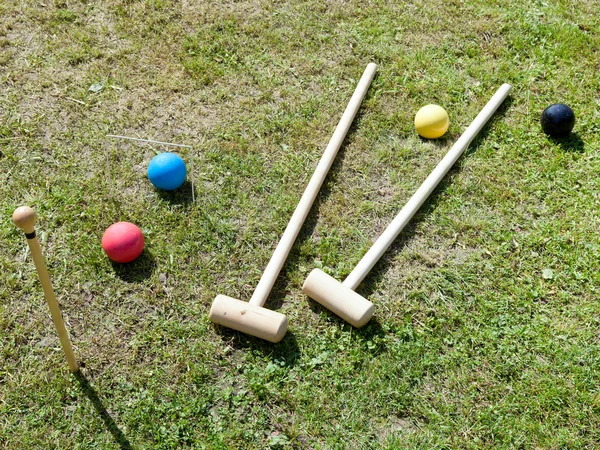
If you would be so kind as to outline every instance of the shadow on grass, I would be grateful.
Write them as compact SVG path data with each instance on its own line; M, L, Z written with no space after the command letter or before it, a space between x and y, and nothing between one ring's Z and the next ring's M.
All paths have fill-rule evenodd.
M330 196L331 190L328 185L335 182L340 167L343 161L345 147L348 141L348 136L351 136L358 126L362 115L359 110L337 154L318 194L298 235L264 306L269 309L276 310L280 308L289 291L289 272L291 268L296 267L300 256L298 250L306 239L312 235L318 222L320 204ZM286 366L293 367L301 354L295 336L289 330L281 342L274 344L224 327L216 326L217 331L236 349L249 349L256 350L273 360L284 361ZM370 90L364 100L369 97Z
M364 281L356 290L359 294L368 299L375 291L379 281L381 280L387 270L388 265L416 235L416 229L419 223L435 209L441 197L452 182L453 177L461 171L463 161L477 150L495 123L503 118L507 111L513 103L512 97L508 96L500 106L481 131L473 140L458 160L441 181L429 197L415 214L411 220L366 277ZM399 212L403 205L398 208ZM377 314L377 308L374 313Z
M132 446L106 409L94 388L91 385L85 376L79 371L74 374L74 375L78 382L81 389L93 405L99 415L108 431L110 432L121 449L132 449Z
M373 293L378 282L385 273L385 268L394 257L414 237L417 224L434 210L440 197L451 183L453 177L461 168L461 161L477 150L495 122L503 118L513 102L512 97L507 97L481 131L473 140L460 158L417 212L410 222L373 269L357 292L367 299ZM296 267L300 257L298 249L306 239L312 235L318 222L319 210L322 203L332 193L328 185L336 181L341 164L343 163L345 147L348 139L359 125L362 114L359 112L346 136L318 195L308 215L265 305L269 309L279 309L289 291L289 272L291 267ZM253 342L260 341L259 349L266 349L268 354L272 354L275 349L285 349L283 353L290 351L284 344L273 345L264 341L231 331L237 336L244 336L233 346L240 347L247 347L245 343L249 338ZM358 330L363 337L374 336L378 333L385 334L378 320L374 317L366 326ZM316 313L327 311L334 321L351 326L324 308L319 304L310 299L309 307ZM440 145L447 143L447 137ZM286 337L282 342L286 341L290 333Z
M320 206L331 195L331 190L330 185L334 185L339 175L339 170L343 163L345 155L346 146L351 137L359 126L363 115L362 108L359 109L341 145L326 177L297 237L268 298L265 306L271 309L279 309L289 292L289 273L291 269L297 267L300 255L298 250L306 240L313 234L318 222ZM363 101L363 105L375 93L374 89L369 89ZM374 84L379 75L377 71L373 80L372 84ZM323 143L323 150L327 144Z
M161 199L172 204L186 206L192 205L193 203L194 194L191 182L186 180L180 187L172 191L168 191L156 188L156 192Z
M274 361L284 361L286 367L294 367L301 354L295 335L288 330L285 336L279 343L275 344L222 326L214 325L215 329L230 346L238 350L243 349L257 351L264 356L269 358Z
M418 134L419 141L420 139L421 144L430 144L435 146L439 148L443 148L448 146L452 142L457 140L460 136L456 136L449 134L451 133L447 133L442 136L438 138L434 139L425 138L419 135Z
M376 337L385 338L386 333L381 324L375 316L365 325L360 328L356 328L317 302L310 298L309 299L308 306L312 312L319 315L324 314L327 318L328 322L349 330L354 330L353 337L357 337L363 342L372 341ZM379 345L377 348L377 352L385 350L384 346Z
M145 248L140 256L133 261L129 263L122 264L111 261L115 274L124 281L129 282L139 282L148 279L154 271L156 267L155 259L152 253L146 248Z
M562 137L548 137L548 140L558 145L565 151L576 153L583 153L585 150L585 144L579 134L575 132L571 132L568 136Z
M498 109L482 130L474 139L458 161L448 172L430 196L424 203L400 234L366 277L362 284L355 291L367 299L372 295L390 263L395 257L415 236L417 225L434 210L440 198L451 183L453 178L461 169L462 161L477 150L489 132L495 122L502 119L513 102L509 96ZM310 306L315 313L327 310L311 299ZM366 335L373 332L368 325L358 330L361 334ZM330 312L330 315L340 322L345 322ZM399 212L403 205L397 207ZM370 322L376 321L376 316ZM375 316L378 312L376 307Z

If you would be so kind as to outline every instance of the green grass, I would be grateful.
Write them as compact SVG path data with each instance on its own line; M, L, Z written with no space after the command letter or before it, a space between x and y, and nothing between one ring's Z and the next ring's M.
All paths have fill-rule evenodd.
M597 54L600 24L593 0L559 1L272 2L78 1L19 2L8 0L0 4L0 286L0 448L315 449L419 448L434 449L590 449L600 441L600 305L600 240L598 230L600 107ZM378 74L266 305L289 316L290 330L277 346L211 324L206 314L218 292L246 300L250 297L367 62L379 64ZM358 290L376 304L376 317L363 329L354 329L301 294L302 282L314 266L343 279L503 81L514 85L510 97ZM194 145L196 203L191 202L191 185L169 195L154 190L145 177L145 167L160 147L110 141L112 183L107 183L105 134L119 134ZM12 210L23 204L34 206L39 216L37 231L82 371L79 378L69 374L22 233L11 223ZM135 221L145 232L147 250L137 262L124 267L109 263L99 244L103 231L116 220ZM570 104L578 117L574 136L555 142L541 133L538 114L553 101ZM452 119L447 136L434 142L417 138L412 125L415 112L426 103L442 104Z

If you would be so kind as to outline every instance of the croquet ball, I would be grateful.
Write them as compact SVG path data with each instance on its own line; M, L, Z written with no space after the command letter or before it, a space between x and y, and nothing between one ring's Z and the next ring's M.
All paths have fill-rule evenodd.
M441 137L447 130L449 126L449 118L445 109L437 105L430 104L421 108L416 114L414 122L416 130L420 136L429 139L433 139Z
M144 248L144 237L142 231L135 225L129 222L117 222L107 228L102 237L102 247L109 258L114 261L120 263L127 263L136 259L142 252Z
M575 123L575 116L573 110L568 106L559 102L558 104L553 104L544 109L541 116L541 123L543 131L547 134L554 137L563 137L568 135L572 130Z
M153 185L160 189L167 190L172 190L176 189L182 185L186 178L186 165L182 158L173 153L165 152L157 155L152 159L148 167L148 177Z

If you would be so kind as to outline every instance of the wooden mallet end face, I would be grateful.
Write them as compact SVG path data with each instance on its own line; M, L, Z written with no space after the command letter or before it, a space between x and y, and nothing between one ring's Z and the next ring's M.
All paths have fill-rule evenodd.
M27 206L21 206L15 210L12 216L12 219L16 226L21 229L26 233L32 233L34 230L34 226L36 222L37 218L35 211L31 208Z
M319 269L313 269L305 281L302 289L304 293L354 326L358 328L363 326L372 318L374 311L374 305L363 297L348 287L339 282Z
M277 312L223 295L217 295L212 305L209 315L211 321L229 328L275 343L279 342L285 335L287 331L288 325L287 317Z

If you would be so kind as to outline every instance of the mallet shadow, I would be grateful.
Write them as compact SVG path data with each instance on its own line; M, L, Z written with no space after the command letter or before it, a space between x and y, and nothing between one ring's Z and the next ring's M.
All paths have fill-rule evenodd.
M315 314L320 316L323 315L328 323L333 324L342 329L348 330L352 329L355 331L352 335L354 340L358 339L362 342L371 341L376 337L385 338L386 333L380 321L375 316L364 326L360 328L356 328L323 306L312 299L308 298L309 309ZM379 345L373 354L386 350L386 345Z
M269 309L274 310L280 309L290 290L290 283L289 272L291 268L297 266L300 256L299 249L304 241L312 235L318 222L320 204L330 196L331 192L330 184L335 182L339 169L343 162L345 149L351 135L356 131L363 116L362 107L357 113L340 147L329 171L284 264L264 306ZM294 355L294 361L301 355L295 337L289 329L282 341L275 345L254 337L246 335L224 327L217 327L218 332L225 338L229 338L232 346L236 348L247 348L251 346L268 355ZM365 97L363 103L374 94L370 88ZM378 78L377 72L373 81Z
M100 398L95 390L82 372L79 371L73 374L79 384L82 391L93 405L108 431L110 432L121 449L127 450L132 449L132 446L122 431L121 431L112 417L105 408Z
M277 309L281 307L285 299L291 290L289 273L292 268L297 267L300 257L299 249L308 238L313 235L315 229L318 223L319 211L323 202L327 200L331 194L332 190L330 186L334 185L339 175L340 169L344 161L346 147L351 137L358 128L364 113L359 109L341 145L329 171L315 200L309 212L279 275L272 289L269 297L265 306L271 309ZM366 101L374 94L370 89L362 103ZM373 81L377 79L378 75L377 73Z
M474 139L459 159L449 171L426 201L424 203L386 252L376 264L360 286L355 290L362 296L368 299L376 290L380 280L385 276L390 264L396 257L416 235L416 230L420 222L421 222L434 211L438 203L446 190L452 183L455 176L462 170L462 166L466 158L475 153L493 126L493 124L502 119L512 104L512 98L508 97L490 119L482 130ZM398 209L400 212L401 205Z
M453 178L461 171L463 162L468 156L476 152L494 124L503 118L512 103L512 98L508 97L491 118L481 132L477 135L463 154L428 198L393 243L356 290L360 295L367 299L375 292L380 281L384 276L391 262L416 235L416 230L420 222L429 215L435 208L443 194L452 183ZM313 312L318 313L326 311L340 324L346 324L346 322L336 316L318 303L309 298L309 306ZM357 330L361 334L369 332L368 325ZM369 323L376 320L377 308L376 304L375 315ZM397 213L403 205L399 205Z
M275 361L283 361L286 367L294 367L301 354L296 337L292 331L288 331L282 340L275 345L266 341L228 328L215 325L222 338L227 341L230 346L238 350L245 349L255 350Z

